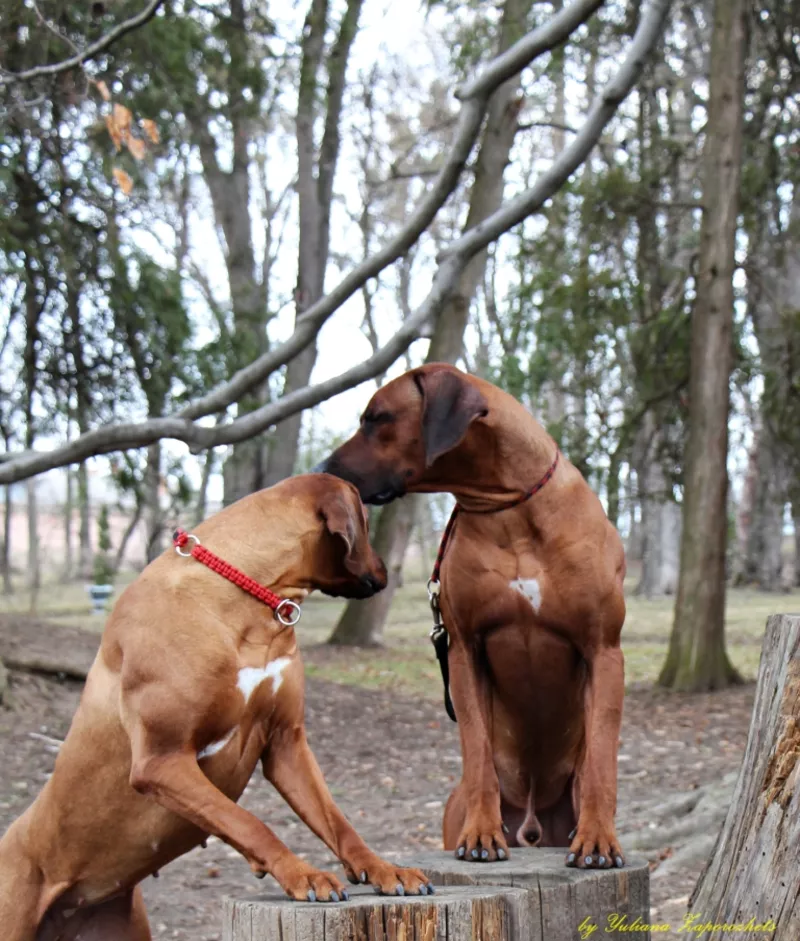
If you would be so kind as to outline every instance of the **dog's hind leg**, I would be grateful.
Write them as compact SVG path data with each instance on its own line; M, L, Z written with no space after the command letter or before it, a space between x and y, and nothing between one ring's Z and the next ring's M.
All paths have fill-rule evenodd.
M94 906L73 912L65 918L56 915L52 920L42 925L41 934L37 936L37 941L153 941L150 930L140 886L136 886L132 891Z
M38 924L49 902L46 896L44 874L29 854L24 843L24 817L14 823L0 842L0 923L3 941L34 941Z

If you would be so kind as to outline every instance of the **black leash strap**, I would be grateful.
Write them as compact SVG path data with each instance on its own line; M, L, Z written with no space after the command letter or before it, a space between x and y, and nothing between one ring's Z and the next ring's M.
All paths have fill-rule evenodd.
M450 693L449 682L449 638L447 630L442 621L439 603L439 582L431 580L428 584L429 599L434 621L434 625L429 635L435 650L442 677L444 689L444 703L447 714L452 721L457 722L456 716Z

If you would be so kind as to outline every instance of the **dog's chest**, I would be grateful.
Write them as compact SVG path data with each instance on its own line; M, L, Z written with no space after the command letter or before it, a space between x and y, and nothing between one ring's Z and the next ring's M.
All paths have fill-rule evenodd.
M259 724L274 709L281 691L285 686L287 674L294 660L293 656L283 655L271 660L263 666L240 666L236 679L236 688L244 701L241 720L230 728L226 733L208 744L197 752L198 760L209 758L223 751L232 743L247 737L247 729Z

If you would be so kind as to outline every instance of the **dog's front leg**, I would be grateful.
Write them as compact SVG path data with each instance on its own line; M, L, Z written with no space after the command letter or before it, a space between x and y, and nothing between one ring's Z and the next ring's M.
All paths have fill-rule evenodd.
M315 870L292 853L265 824L224 795L204 775L197 764L194 754L186 752L153 753L136 747L135 738L130 783L137 791L153 798L169 810L185 818L205 832L217 836L241 853L258 877L269 872L289 896L297 900L336 901L343 896L344 886L333 874Z
M301 726L290 726L274 732L262 757L263 774L276 788L295 812L309 827L340 859L351 882L369 883L382 893L395 895L433 893L433 887L421 871L397 866L382 859L370 850L334 802Z
M461 786L465 808L465 817L456 842L455 853L458 858L478 862L509 858L508 846L504 835L500 804L500 789L487 724L490 692L488 688L488 678L478 675L478 666L474 654L457 635L451 634L449 661L451 693L459 726L463 768Z
M587 719L586 724L586 750L579 781L579 801L578 824L567 857L567 865L583 868L606 868L624 866L624 857L616 836L615 825L617 781L617 757L624 691L624 658L619 646L604 646L586 657L589 667L589 685L586 698Z

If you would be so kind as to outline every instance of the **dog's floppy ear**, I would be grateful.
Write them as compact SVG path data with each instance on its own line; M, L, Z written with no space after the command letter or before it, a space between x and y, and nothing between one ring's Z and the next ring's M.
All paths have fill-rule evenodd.
M430 467L436 459L459 444L463 439L472 421L488 414L488 403L480 391L461 374L443 369L439 371L414 373L414 379L423 397L422 428L426 467Z
M319 512L325 522L326 527L331 534L340 538L345 543L346 553L344 559L344 564L348 571L358 574L362 566L358 557L358 542L359 528L362 524L362 520L358 514L359 509L355 505L355 501L347 494L336 488L326 493L322 498L319 508Z

